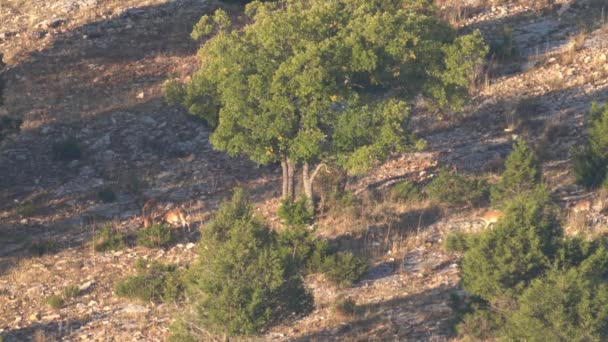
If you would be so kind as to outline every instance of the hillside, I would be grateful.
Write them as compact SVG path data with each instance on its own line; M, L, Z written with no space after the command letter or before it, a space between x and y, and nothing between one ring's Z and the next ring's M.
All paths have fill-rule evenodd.
M0 47L7 65L5 103L0 112L25 120L20 133L0 142L0 331L3 341L35 340L164 341L178 304L137 303L114 295L115 281L133 273L138 257L186 266L196 259L199 233L236 184L246 189L256 208L274 227L281 227L275 211L279 205L281 166L260 166L244 158L232 158L210 146L208 127L181 108L164 103L161 85L169 78L186 79L196 69L198 44L189 37L191 29L201 16L221 6L213 0L82 0L36 1L4 0L0 8ZM497 177L515 139L525 137L543 159L543 175L554 199L565 209L570 202L595 195L574 184L570 149L582 142L584 116L593 101L608 103L608 26L594 2L560 0L551 6L525 1L485 6L443 1L442 13L464 32L479 28L488 42L503 37L503 27L509 27L519 55L494 63L481 73L471 102L461 116L425 111L424 103L416 103L413 121L417 136L428 142L425 150L397 155L362 176L349 178L347 188L362 199L361 215L323 213L316 224L318 235L367 257L372 265L365 278L350 288L335 288L318 275L309 275L305 281L315 295L315 311L304 317L297 317L272 328L260 340L292 341L371 340L445 341L456 338L450 329L450 293L459 290L458 254L447 252L441 245L448 232L481 230L484 226L476 216L483 208L443 208L426 201L412 205L387 200L390 186L403 179L425 183L444 165L461 173ZM117 252L96 252L92 247L93 236L108 222L131 239L142 226L140 211L146 199L158 196L164 205L184 208L190 215L195 231L181 233L176 244L164 249L148 249L131 244ZM68 162L53 160L53 145L69 137L77 140L84 158ZM73 284L80 288L80 295L56 310L46 305L46 298ZM354 298L362 314L355 317L336 317L331 305L340 297ZM593 231L605 232L608 219L599 212L593 219ZM98 193L111 188L116 200L105 203ZM579 34L589 22L586 34Z

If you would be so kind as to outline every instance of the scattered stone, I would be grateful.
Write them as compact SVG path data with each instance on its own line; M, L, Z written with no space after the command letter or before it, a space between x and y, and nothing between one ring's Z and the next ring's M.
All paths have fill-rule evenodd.
M150 310L150 309L140 305L134 304L130 304L123 308L123 312L127 314L147 314Z

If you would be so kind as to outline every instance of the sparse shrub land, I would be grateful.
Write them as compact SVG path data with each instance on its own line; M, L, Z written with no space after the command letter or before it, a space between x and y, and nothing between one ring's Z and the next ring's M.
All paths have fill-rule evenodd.
M148 262L140 258L136 264L136 274L116 283L115 288L115 292L118 296L137 299L146 302L175 302L181 300L183 296L184 286L182 278L182 272L172 265L165 265L156 261Z
M513 33L513 29L505 25L502 29L501 36L497 38L490 42L489 51L490 55L499 60L504 62L509 61L516 59L519 55L519 50Z
M136 238L137 245L142 246L149 248L159 248L167 245L171 243L174 239L173 233L171 229L164 224L156 223L147 228L140 229L137 234L137 240Z
M302 197L296 201L283 200L278 210L278 216L282 219L284 224L288 226L297 226L310 224L314 218L314 214L312 208L310 208L307 201L305 197Z
M97 197L103 202L106 203L110 203L115 201L116 199L116 194L112 188L107 186L100 189L99 189L97 193Z
M425 189L430 199L445 205L458 206L478 206L488 201L489 186L485 180L477 177L463 176L450 172L446 169L441 169L438 174Z
M394 200L402 202L416 202L422 200L423 196L419 188L413 183L407 180L403 180L395 184L391 189L391 195Z
M587 118L587 139L583 147L574 150L573 157L573 167L577 182L582 185L591 188L597 187L602 184L607 184L608 174L608 105L600 105L593 103Z

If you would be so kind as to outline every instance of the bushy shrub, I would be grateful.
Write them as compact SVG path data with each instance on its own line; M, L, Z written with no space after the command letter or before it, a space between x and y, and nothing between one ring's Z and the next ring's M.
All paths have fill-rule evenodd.
M278 216L282 219L284 224L288 226L292 226L308 225L313 221L314 215L312 208L310 208L305 197L300 197L297 201L283 200L278 210Z
M68 286L63 289L63 297L67 299L76 297L80 294L80 290L78 286L72 285L73 286Z
M534 191L540 183L541 179L541 175L540 164L533 150L529 147L525 141L519 140L514 145L513 151L510 153L505 162L505 169L499 182L491 188L491 200L493 205L499 206L513 197L517 195Z
M488 195L488 185L485 180L474 177L466 177L451 173L445 169L442 169L429 185L425 189L431 199L444 204L458 206L468 205L473 206L479 205L487 201Z
M168 104L172 105L176 105L180 104L184 101L185 91L185 85L178 80L174 79L168 79L163 85L165 100Z
M100 189L99 189L97 193L97 197L102 201L105 203L110 203L115 201L116 199L116 195L114 191L111 187L104 187Z
M342 287L346 287L351 286L365 275L368 269L367 263L363 260L350 252L340 252L336 254L326 256L323 262L321 270L325 275L327 279L333 283Z
M354 317L358 314L359 309L355 301L351 298L341 298L335 302L332 308L334 315L339 317L348 319Z
M31 242L29 248L30 252L36 256L40 257L46 254L54 252L58 250L58 245L56 241L49 239L36 239Z
M105 224L101 230L95 237L94 242L94 249L99 252L102 252L111 250L113 251L122 249L123 245L123 236L118 231L113 228L111 224Z
M497 59L501 61L506 61L517 58L519 55L519 50L513 32L513 30L509 27L506 26L502 28L502 31L499 37L491 41L489 47L490 55Z
M398 201L405 202L414 202L422 200L422 194L416 185L411 182L407 180L404 180L397 183L391 188L391 192L392 198Z
M177 301L181 299L183 295L183 283L180 272L174 265L164 265L156 261L148 262L140 258L136 263L137 274L115 284L115 291L118 296L130 298L135 298L146 302L150 301L155 302L164 302Z
M55 142L52 146L52 152L53 160L60 161L70 161L77 160L81 159L82 155L82 150L77 140L72 137L71 137Z
M607 181L608 173L608 105L600 106L594 103L592 106L587 119L587 140L584 146L574 151L573 160L574 172L576 177L577 183L590 188L598 186Z
M285 249L280 244L276 233L269 229L254 213L242 190L237 189L231 200L222 204L215 218L202 232L199 260L188 272L188 297L193 299L196 316L191 318L190 326L202 325L207 330L218 334L241 335L257 335L269 326L279 321L287 315L304 312L310 309L312 299L303 286L301 268L292 264L294 259L286 256ZM192 336L183 325L173 331L174 338Z
M530 286L519 299L518 309L509 314L502 334L510 340L547 341L604 341L608 339L608 285L605 281L607 258L606 250L602 249L586 260L578 267L565 271L561 269L553 269L545 276L534 280Z
M504 217L496 224L492 230L485 231L479 238L478 242L467 251L464 255L461 266L462 285L470 293L489 301L500 298L517 296L527 287L532 280L541 275L551 266L553 259L557 255L562 235L562 231L556 218L554 209L544 194L533 196L528 196L524 195L517 197L506 206Z
M142 246L149 248L159 248L165 246L169 244L173 241L173 234L170 228L169 228L164 224L154 224L149 227L139 230L137 234L137 245Z
M19 132L22 124L24 124L22 120L6 116L2 116L0 119L0 142L6 137L12 134ZM1 96L0 99L1 101Z
M38 207L32 203L23 203L17 207L17 212L20 216L25 217L31 217L36 215L38 211Z
M46 300L46 302L51 308L56 310L61 308L63 307L65 303L63 298L61 296L55 295L50 295Z
M461 232L455 232L457 233L452 233L446 236L444 243L445 249L450 252L466 252L470 247L475 245L477 241L478 236L470 234L466 234Z

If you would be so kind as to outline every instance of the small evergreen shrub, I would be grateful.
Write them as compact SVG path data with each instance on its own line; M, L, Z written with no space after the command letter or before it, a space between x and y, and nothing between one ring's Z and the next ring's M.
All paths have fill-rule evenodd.
M113 228L111 224L107 224L103 226L100 232L96 234L94 241L94 249L99 252L114 251L122 249L123 245L123 236L117 230Z
M312 298L305 290L302 280L302 270L292 257L287 257L284 246L280 244L277 234L266 226L259 217L255 216L250 203L246 200L242 190L237 189L230 201L225 202L221 205L215 218L202 232L199 260L189 269L187 287L188 297L192 299L196 314L188 320L193 325L203 326L212 333L234 335L256 335L289 315L310 311ZM186 341L196 335L196 331L188 331L189 327L178 324L171 333L173 341L179 338Z
M328 280L337 285L343 287L351 286L359 280L366 274L368 267L367 263L350 252L340 252L333 255L327 256L323 262L322 270Z
M78 286L68 286L63 289L63 298L68 299L77 297L80 293L80 290Z
M105 203L110 203L115 201L116 199L116 195L114 191L111 187L104 187L99 190L98 189L97 196L98 198Z
M184 287L181 274L175 266L169 265L164 265L156 261L148 262L140 258L136 264L137 274L129 277L122 281L119 281L115 286L115 291L118 296L138 299L145 302L151 301L156 303L177 301L182 298Z
M288 226L293 226L306 225L310 224L313 220L314 214L312 210L309 206L305 197L300 197L297 201L283 200L278 210L278 216L282 219L284 224Z
M467 234L460 232L448 234L444 242L444 247L447 251L452 252L466 252L470 247L476 243L475 238L477 237L471 234Z
M58 248L58 244L54 241L49 239L45 239L41 240L38 239L31 242L29 247L30 253L36 256L41 257L46 254L55 252Z
M173 241L173 234L171 230L164 224L154 224L149 227L139 230L137 234L137 239L136 241L137 245L142 246L149 248L159 248L165 246L169 244Z
M574 151L573 156L573 170L578 183L589 188L593 188L607 182L608 172L608 105L600 106L594 103L588 115L587 124L587 140L584 146Z
M183 83L176 79L169 79L164 83L163 88L164 92L165 100L169 105L177 105L183 103L186 91L185 92L185 87Z
M540 164L533 150L523 140L519 140L515 144L512 152L510 153L505 162L505 169L499 182L491 188L491 201L494 206L500 206L506 201L517 195L534 191L540 183L541 179L541 175Z
M17 213L22 217L31 217L36 215L38 210L38 207L32 203L26 203L19 205L17 208Z
M451 173L443 168L425 189L431 199L440 203L448 205L461 206L465 205L474 206L480 205L487 201L488 195L488 185L485 180L473 177L466 177Z
M65 303L63 298L60 296L56 295L52 295L46 299L46 302L51 308L56 310L61 308L63 307Z
M344 319L350 319L357 316L359 309L355 301L351 298L344 298L337 300L334 304L332 308L334 315Z
M510 27L505 26L502 31L500 37L497 38L491 41L489 47L490 55L497 59L501 61L508 61L517 58L519 55L519 51L515 37L513 31Z
M17 133L20 131L23 122L21 119L17 119L6 116L2 116L0 119L0 142L9 135ZM1 97L0 100L1 103Z
M392 187L391 192L392 197L396 200L402 202L414 202L422 200L422 194L415 184L407 180L404 180L397 183Z
M78 160L82 158L82 150L77 140L72 137L70 137L63 140L56 142L52 145L52 152L53 160L60 161L69 161Z
M504 217L490 230L483 232L474 246L470 246L462 259L461 268L462 286L470 293L489 301L498 298L506 298L516 296L522 293L532 280L543 274L551 265L558 252L562 235L562 231L553 208L545 194L533 196L522 195L516 198L506 206Z

